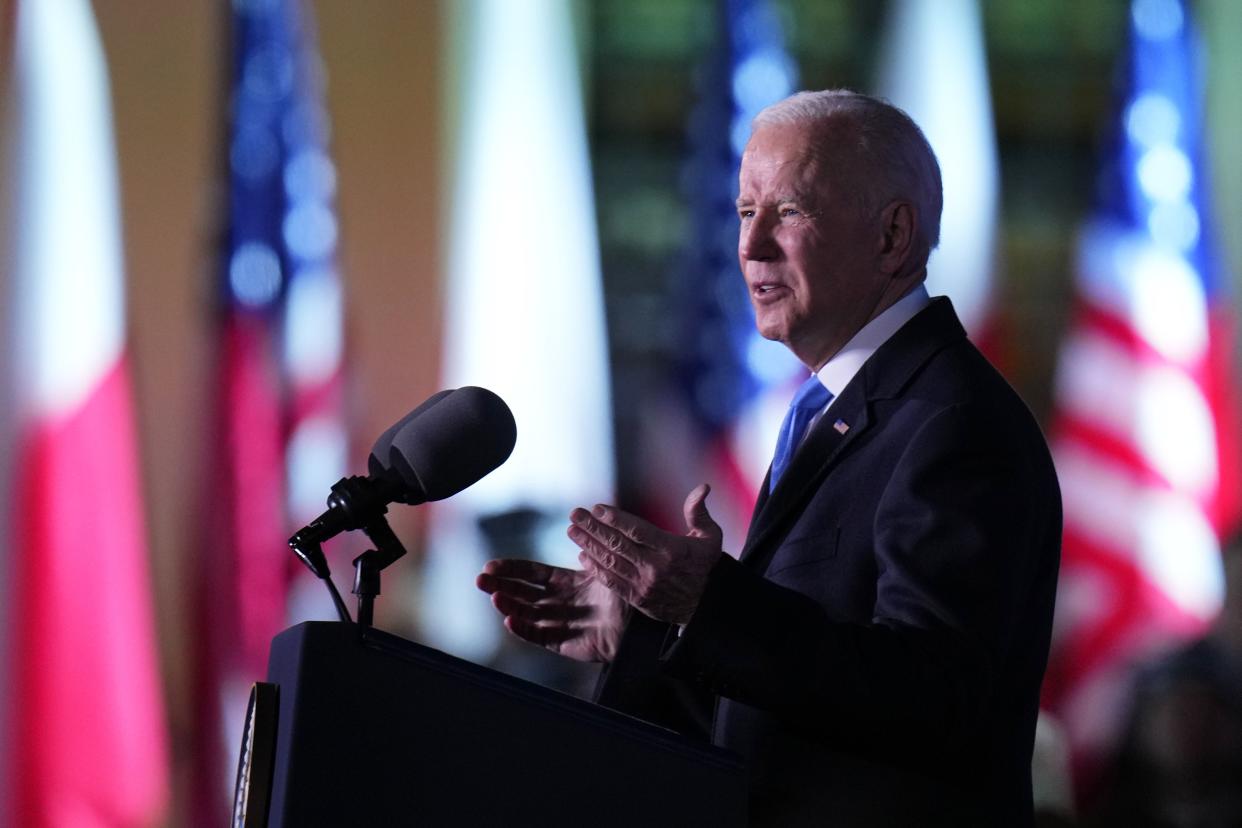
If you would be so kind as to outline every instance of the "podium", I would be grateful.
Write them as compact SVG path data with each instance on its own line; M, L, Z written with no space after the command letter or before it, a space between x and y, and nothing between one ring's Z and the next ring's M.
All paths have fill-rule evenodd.
M744 826L746 819L745 768L735 755L605 708L459 659L372 628L337 622L307 622L284 631L272 641L265 702L247 716L249 754L242 761L256 780L270 776L270 803L260 812L263 797L252 795L244 824L284 828L328 826L645 826Z

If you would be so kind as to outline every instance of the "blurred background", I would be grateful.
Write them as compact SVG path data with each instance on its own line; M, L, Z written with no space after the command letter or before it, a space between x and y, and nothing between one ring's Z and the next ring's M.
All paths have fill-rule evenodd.
M754 334L734 255L736 162L755 111L795 90L844 86L889 97L922 124L943 165L946 189L943 244L930 263L932 293L950 294L975 340L1027 401L1052 441L1067 505L1063 580L1036 761L1037 796L1049 818L1086 824L1242 825L1237 776L1242 755L1242 612L1235 594L1239 554L1228 542L1239 516L1236 306L1242 267L1241 6L1231 0L445 0L162 2L150 0L2 0L0 18L4 126L0 465L4 715L0 731L0 826L218 825L226 812L246 692L263 674L270 637L297 620L335 617L326 593L290 554L283 540L317 514L338 477L364 473L372 440L436 389L481 384L505 397L518 420L518 446L508 464L460 496L433 507L394 507L390 520L411 554L387 570L376 626L569 692L588 693L593 675L508 642L472 579L485 559L506 553L571 564L575 553L562 534L570 507L608 500L678 530L682 497L702 480L713 483L712 508L736 554L798 367ZM339 538L326 551L341 585L366 539Z

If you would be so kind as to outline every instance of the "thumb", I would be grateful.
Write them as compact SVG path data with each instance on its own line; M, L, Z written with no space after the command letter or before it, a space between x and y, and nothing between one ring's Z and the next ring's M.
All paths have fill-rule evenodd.
M723 534L721 528L711 517L706 506L706 499L711 490L710 485L705 483L697 487L688 494L683 506L683 512L690 537L709 538L721 543Z

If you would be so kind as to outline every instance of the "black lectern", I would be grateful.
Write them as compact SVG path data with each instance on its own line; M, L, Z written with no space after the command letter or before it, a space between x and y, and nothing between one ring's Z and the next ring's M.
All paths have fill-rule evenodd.
M271 761L271 800L266 824L272 828L313 828L317 826L651 826L743 826L746 819L744 768L736 756L593 704L473 664L377 630L344 623L310 622L288 629L273 640L267 681L276 685L274 759L267 759L262 748L253 751L254 762Z

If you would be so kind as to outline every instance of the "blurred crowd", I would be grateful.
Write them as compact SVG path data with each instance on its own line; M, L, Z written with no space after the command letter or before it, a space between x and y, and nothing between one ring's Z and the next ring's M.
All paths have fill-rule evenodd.
M1224 546L1226 596L1222 612L1204 636L1139 666L1130 689L1123 736L1114 755L1101 772L1092 791L1082 791L1083 804L1075 810L1065 781L1063 744L1052 722L1042 728L1036 751L1035 776L1039 827L1078 826L1085 828L1234 828L1242 825L1242 535Z

